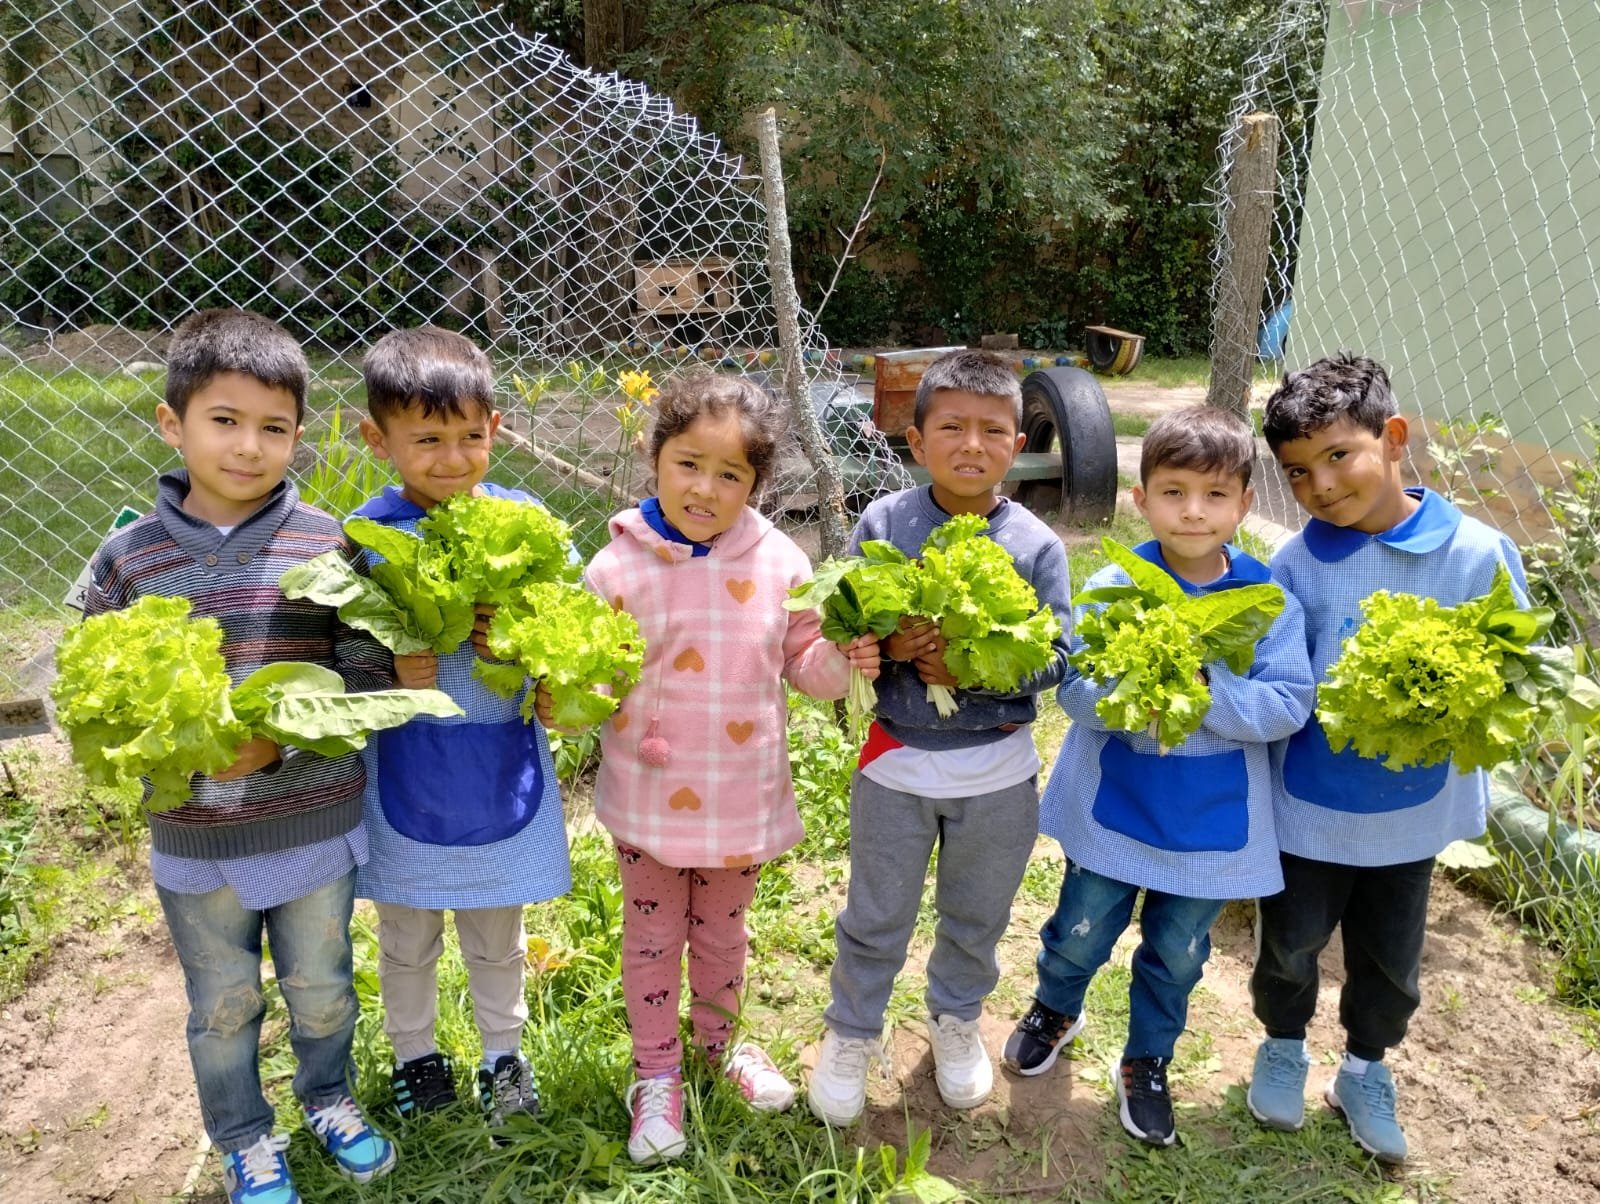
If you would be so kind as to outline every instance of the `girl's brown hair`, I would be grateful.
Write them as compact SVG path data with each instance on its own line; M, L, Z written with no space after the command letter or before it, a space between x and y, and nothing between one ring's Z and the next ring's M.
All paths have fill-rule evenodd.
M745 377L701 371L668 379L654 401L655 421L648 443L649 461L653 471L666 441L685 432L702 414L720 417L730 412L737 413L744 438L745 456L757 476L750 496L755 501L769 484L775 468L779 445L787 428L787 416L777 401L764 389Z

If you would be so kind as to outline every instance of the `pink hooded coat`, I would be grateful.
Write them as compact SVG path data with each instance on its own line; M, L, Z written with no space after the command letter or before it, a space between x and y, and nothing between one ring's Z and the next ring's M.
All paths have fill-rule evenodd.
M595 787L595 814L615 838L670 866L720 868L763 862L794 846L803 836L787 756L785 680L814 698L843 697L849 684L849 660L821 635L816 611L789 612L782 608L788 589L811 579L811 565L804 552L760 514L747 507L704 557L694 558L691 545L670 542L651 529L637 508L611 519L612 541L593 558L585 576L591 590L636 617L647 643L641 682L599 731L603 755ZM666 766L646 764L638 747L647 734L665 740L669 751Z

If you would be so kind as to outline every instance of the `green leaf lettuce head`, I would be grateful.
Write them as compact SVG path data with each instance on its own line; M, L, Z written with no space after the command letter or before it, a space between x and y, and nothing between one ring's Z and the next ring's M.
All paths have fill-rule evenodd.
M509 498L457 494L435 505L417 525L425 547L423 559L428 571L450 581L461 601L502 606L515 602L524 586L546 582L576 582L580 570L572 561L570 526L541 506Z
M617 610L579 585L562 582L539 582L526 585L498 608L488 630L489 649L507 664L478 663L476 673L488 687L509 698L524 687L527 678L543 681L552 696L554 725L574 729L591 727L609 717L640 677L645 644L637 622L625 611ZM529 689L521 707L524 721L534 718L536 703L534 692Z
M1212 702L1209 686L1199 678L1199 669L1220 659L1236 674L1246 674L1254 661L1255 647L1285 607L1283 590L1275 584L1260 583L1198 595L1188 594L1165 570L1107 536L1101 542L1108 558L1130 578L1129 582L1082 591L1072 602L1084 608L1075 625L1075 636L1083 645L1069 659L1075 669L1094 683L1115 685L1096 705L1096 713L1109 729L1143 733L1157 741L1163 753L1179 744L1201 726Z
M367 732L401 724L418 714L461 715L460 708L439 691L392 691L347 695L342 677L330 669L300 661L265 665L232 689L221 652L222 630L213 618L191 619L188 599L146 596L125 609L94 616L65 632L57 651L58 678L52 687L59 722L71 742L74 758L91 784L111 786L147 778L150 788L145 805L153 813L177 807L192 797L191 778L197 773L214 774L234 763L239 746L254 735L333 757L362 748Z
M839 645L869 633L883 639L894 632L902 615L908 613L910 595L909 572L912 567L907 557L887 541L866 541L859 556L830 558L816 567L812 581L791 589L784 605L788 611L820 610L822 636ZM853 668L846 703L850 740L858 745L864 737L865 728L878 700L872 681Z
M122 610L97 615L65 631L55 653L58 675L51 688L58 723L68 736L74 759L91 785L112 786L147 778L152 792L146 805L153 811L179 806L191 797L190 779L196 772L215 773L231 765L251 728L234 716L229 703L230 681L221 652L222 630L213 618L191 619L188 599L146 596Z
M1455 607L1443 607L1436 599L1379 590L1362 601L1363 624L1347 639L1318 690L1318 717L1334 752L1348 747L1395 770L1452 761L1461 772L1494 766L1517 758L1534 740L1544 718L1564 719L1574 682L1573 649L1529 646L1547 632L1555 616L1548 608L1518 608L1507 567L1499 565L1489 593Z

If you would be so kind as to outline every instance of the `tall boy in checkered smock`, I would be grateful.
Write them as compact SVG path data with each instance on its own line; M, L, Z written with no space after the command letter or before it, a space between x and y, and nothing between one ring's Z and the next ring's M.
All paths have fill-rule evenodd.
M1276 749L1275 812L1285 889L1261 900L1257 960L1251 984L1254 1009L1268 1036L1259 1048L1247 1102L1257 1118L1274 1129L1297 1130L1303 1120L1308 1060L1303 1041L1318 998L1318 956L1337 926L1342 932L1346 978L1339 1005L1347 1050L1325 1098L1343 1113L1359 1145L1383 1161L1403 1162L1408 1146L1396 1118L1394 1081L1381 1058L1402 1039L1419 999L1418 978L1434 856L1453 841L1484 832L1488 780L1482 771L1460 772L1450 763L1397 771L1349 750L1334 754L1316 718ZM1519 603L1526 605L1526 583L1517 549L1507 537L1463 513L1430 489L1404 488L1399 472L1408 439L1384 370L1372 360L1342 353L1288 376L1267 403L1264 432L1298 501L1312 517L1272 560L1273 577L1303 602L1311 667L1320 681L1362 619L1361 602L1377 589L1435 598L1444 606L1454 606L1489 592L1498 566L1508 567Z
M1226 900L1276 892L1282 885L1273 821L1269 744L1301 729L1314 696L1299 603L1286 595L1282 612L1257 644L1249 671L1236 675L1222 659L1201 667L1212 700L1200 727L1174 748L1165 749L1146 733L1108 730L1095 708L1112 689L1071 670L1057 693L1072 722L1041 800L1041 830L1059 839L1069 862L1056 910L1042 927L1035 1000L1005 1045L1007 1065L1022 1075L1042 1074L1054 1064L1061 1046L1083 1027L1083 1001L1092 976L1107 962L1143 888L1140 943L1132 958L1127 1040L1112 1070L1122 1125L1133 1136L1160 1147L1174 1143L1175 1125L1166 1072L1210 950L1209 931ZM1187 594L1200 596L1268 581L1269 570L1230 543L1253 498L1249 482L1256 441L1245 423L1221 410L1198 406L1165 414L1146 432L1134 500L1157 537L1134 550L1169 574ZM1090 578L1089 590L1128 583L1126 572L1112 564Z
M403 686L441 688L461 706L465 716L441 720L422 716L369 742L365 814L372 856L358 878L357 893L374 901L379 917L380 979L387 1031L398 1061L392 1077L398 1110L407 1117L449 1105L456 1097L451 1065L436 1046L437 960L442 950L444 909L452 909L483 1049L477 1080L481 1106L496 1126L512 1113L538 1111L533 1070L520 1045L526 1019L524 905L558 896L570 888L570 870L561 800L545 727L520 718L521 697L500 698L474 678L475 648L466 644L443 657L429 652L394 658L396 677ZM392 332L374 344L362 362L370 415L360 427L373 453L393 463L403 483L362 505L357 514L412 533L433 504L467 491L536 503L532 496L482 483L500 416L493 406L493 373L487 356L466 337L433 326ZM482 615L473 641L481 648L486 621ZM539 714L548 721L547 699Z

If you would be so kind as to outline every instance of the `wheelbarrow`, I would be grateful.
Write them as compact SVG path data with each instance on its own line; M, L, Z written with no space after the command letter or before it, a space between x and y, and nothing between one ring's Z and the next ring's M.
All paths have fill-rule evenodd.
M1022 381L1024 443L1005 479L1013 485L1014 499L1036 512L1056 511L1063 521L1084 526L1106 522L1114 513L1117 489L1116 443L1110 411L1100 385L1089 372L1073 367L1051 367L1034 371ZM868 420L901 460L910 478L922 484L928 480L927 470L913 462L904 433L912 424L916 388L927 366L950 347L879 354L875 359L876 371L872 400L844 385L819 402L819 417L839 459L848 494L872 494L883 489L882 473L852 454L853 432Z

